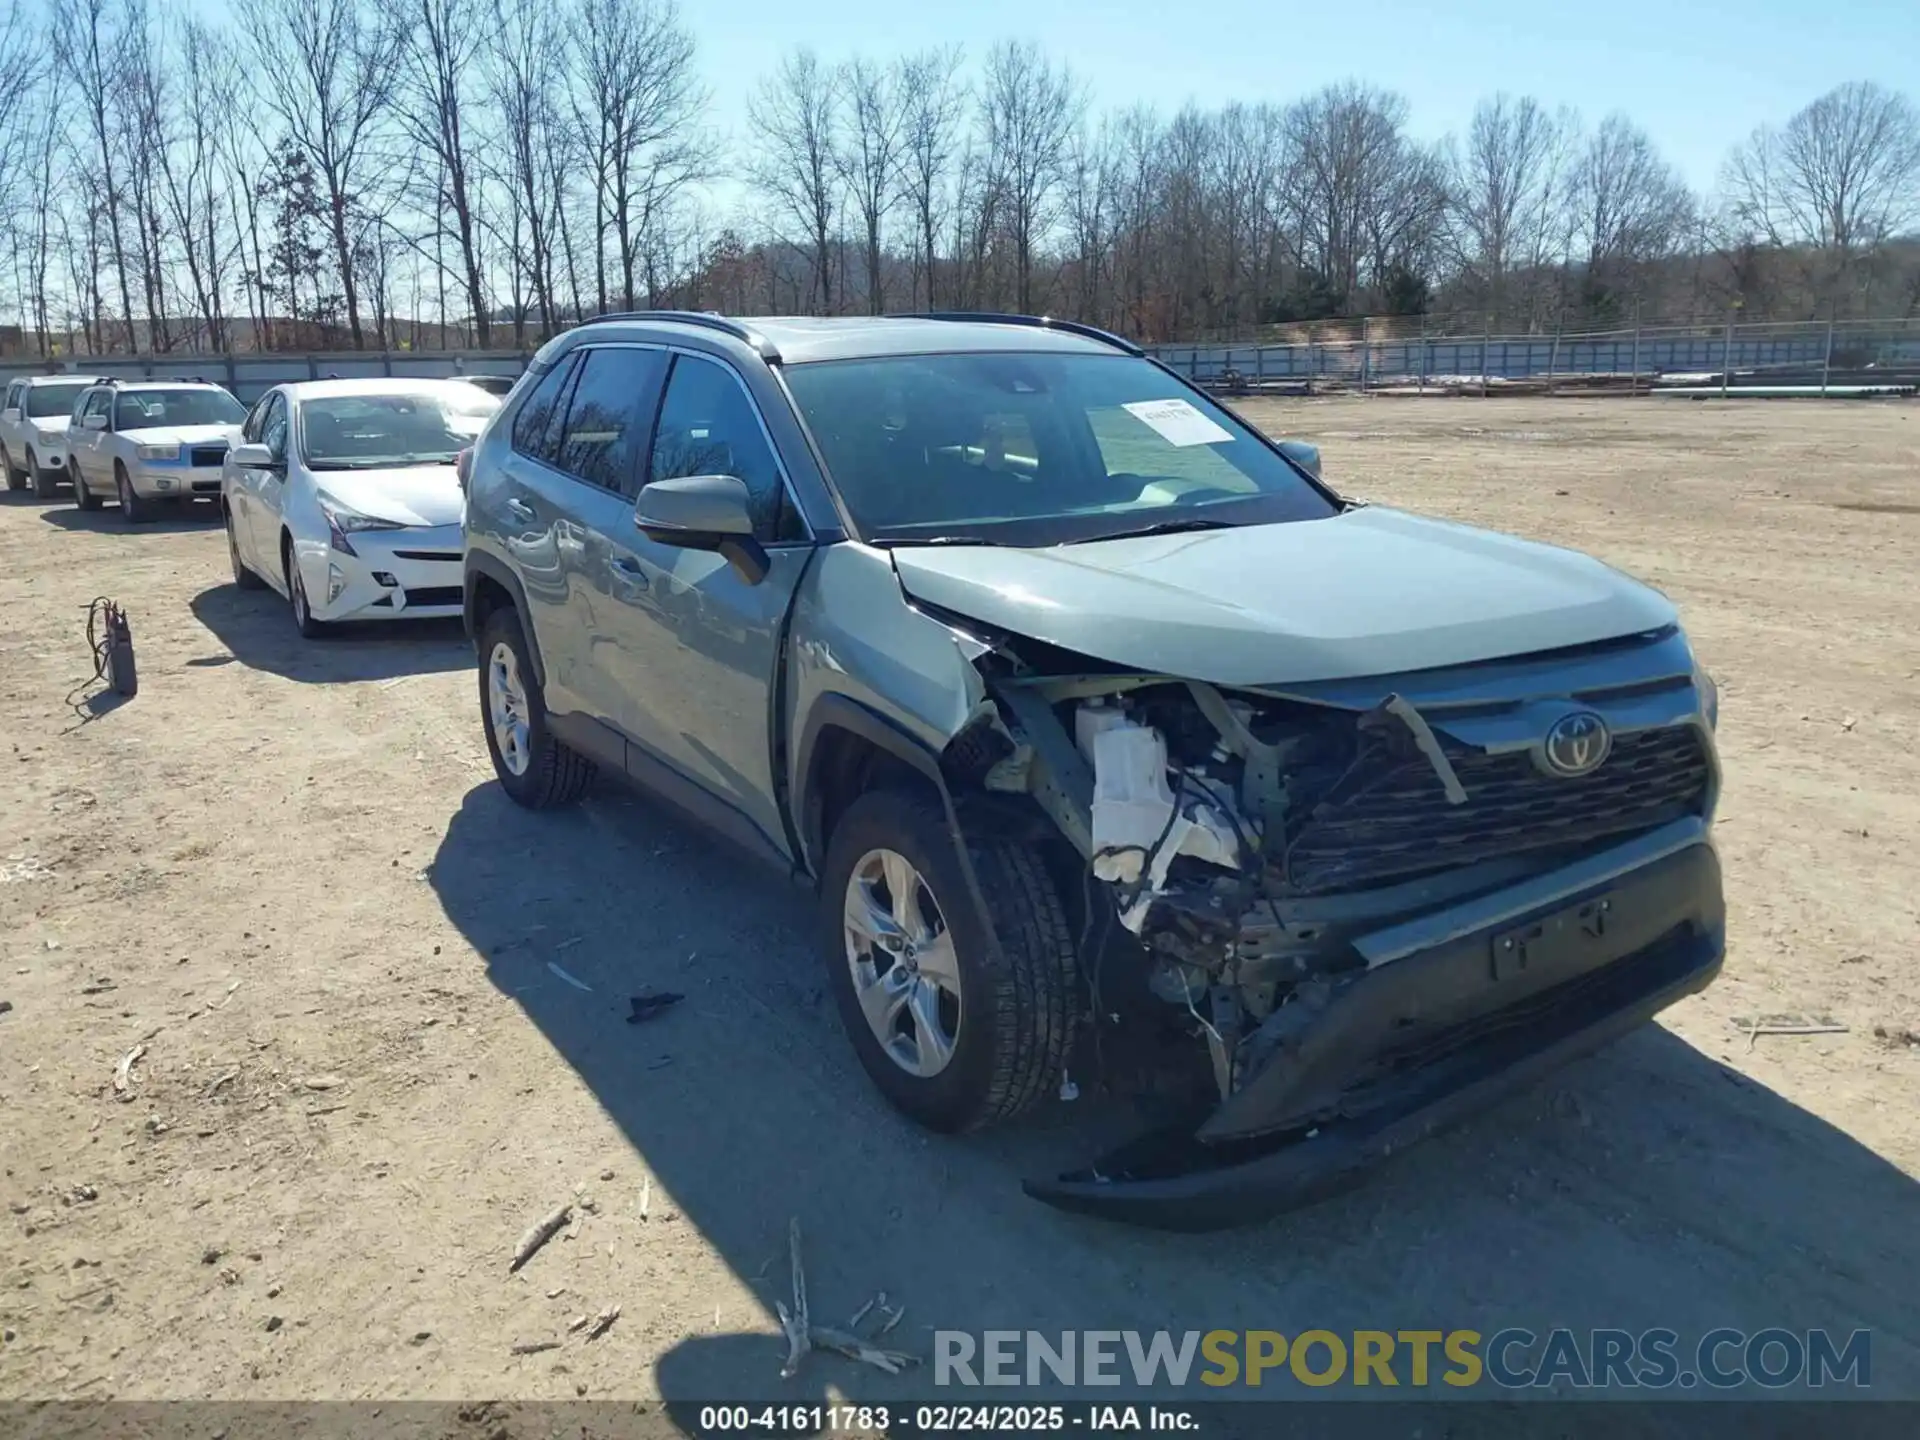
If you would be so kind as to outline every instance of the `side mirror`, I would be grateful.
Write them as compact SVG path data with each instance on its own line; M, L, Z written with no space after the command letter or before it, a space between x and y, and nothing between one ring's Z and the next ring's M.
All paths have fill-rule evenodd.
M277 468L277 462L270 448L264 444L255 442L240 444L232 449L230 458L235 465L244 468Z
M102 414L94 413L83 416L81 423L83 429L95 431L104 431L107 426L107 417Z
M1280 450L1298 466L1317 479L1322 476L1320 451L1317 446L1298 441L1284 440L1277 442Z
M720 553L747 584L757 584L766 578L770 563L764 549L754 537L749 492L740 478L723 475L706 475L654 481L640 489L635 508L636 527L657 543Z

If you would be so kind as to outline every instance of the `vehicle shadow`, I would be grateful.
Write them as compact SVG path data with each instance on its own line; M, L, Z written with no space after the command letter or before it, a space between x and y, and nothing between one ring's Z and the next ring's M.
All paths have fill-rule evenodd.
M1875 1392L1920 1395L1920 1296L1909 1282L1920 1185L1848 1135L1654 1025L1386 1166L1349 1193L1243 1231L1197 1236L1140 1231L1058 1213L1025 1198L1018 1180L1084 1162L1116 1111L1089 1100L1057 1105L1005 1132L958 1138L923 1135L878 1100L846 1045L814 946L813 900L779 875L755 868L663 807L605 784L574 811L528 814L491 782L468 791L427 874L445 911L508 995L625 1133L665 1205L698 1230L771 1314L788 1293L787 1222L799 1219L815 1322L840 1326L879 1290L909 1312L887 1343L930 1357L935 1329L1353 1330L1666 1326L1694 1339L1717 1326L1872 1329ZM700 1399L824 1401L828 1385L857 1400L928 1398L934 1380L815 1355L791 1383L778 1379L783 1347L771 1318L761 1331L691 1334L659 1359L654 1381L675 1412ZM676 991L688 998L647 1024L625 1024L631 994Z
M230 583L202 591L189 602L193 614L241 664L304 683L333 683L376 680L473 668L474 656L457 619L427 619L366 622L340 626L322 640L304 640L295 629L287 603L269 589L246 591ZM219 657L203 657L189 664L219 664Z
M136 537L143 534L162 534L203 531L211 524L218 524L221 517L218 502L194 501L167 505L152 519L133 524L124 519L116 505L109 505L99 511L87 512L78 509L69 490L51 500L37 502L45 506L40 517L45 523L70 531L87 531Z

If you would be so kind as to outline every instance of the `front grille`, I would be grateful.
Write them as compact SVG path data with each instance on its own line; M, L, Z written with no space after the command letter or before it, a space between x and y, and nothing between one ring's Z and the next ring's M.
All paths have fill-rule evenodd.
M1288 851L1284 879L1294 891L1315 892L1356 888L1531 851L1581 848L1603 839L1639 832L1702 810L1709 778L1707 755L1694 726L1678 726L1616 736L1609 759L1591 775L1573 779L1544 775L1526 753L1450 752L1449 757L1468 798L1465 804L1451 805L1426 759L1417 757L1400 763L1348 802L1327 807L1306 821Z
M395 558L421 561L458 563L463 558L460 551L427 550L396 550L392 552Z
M228 452L228 447L223 444L219 445L198 446L189 451L190 464L194 467L217 467L223 464Z
M463 591L461 586L407 588L406 599L408 607L443 606L461 604L463 600Z

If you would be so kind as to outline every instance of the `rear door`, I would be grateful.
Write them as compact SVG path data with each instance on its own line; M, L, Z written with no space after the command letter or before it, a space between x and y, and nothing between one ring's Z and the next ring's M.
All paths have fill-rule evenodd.
M16 380L9 384L4 401L4 406L0 406L0 442L5 444L10 458L17 464L24 451L20 443L20 423L26 381Z
M723 473L742 479L752 497L757 537L768 551L771 571L758 586L745 582L719 554L653 542L634 526L631 513L612 535L612 566L629 575L627 631L611 658L623 668L619 687L643 718L634 721L658 756L738 811L782 854L790 851L773 781L771 751L772 700L785 621L812 545L759 411L737 372L714 357L677 352L650 447L645 480Z
M565 578L564 617L557 628L564 639L558 656L542 647L548 669L564 668L564 688L579 710L644 745L657 746L646 707L637 703L623 681L632 669L625 656L632 641L632 606L644 578L629 564L617 562L618 546L633 524L632 509L648 439L668 365L668 353L657 347L608 345L583 348L557 435L551 469L555 477L540 499L552 512L556 556Z

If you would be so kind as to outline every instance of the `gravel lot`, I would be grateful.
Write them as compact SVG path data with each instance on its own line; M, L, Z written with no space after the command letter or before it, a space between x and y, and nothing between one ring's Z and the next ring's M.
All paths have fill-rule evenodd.
M931 1328L1672 1326L1873 1328L1875 1390L1920 1396L1920 1123L1920 406L1341 399L1251 404L1261 424L1322 444L1330 479L1354 494L1589 549L1673 594L1721 687L1731 952L1723 981L1620 1045L1384 1169L1358 1191L1258 1229L1204 1238L1132 1232L1056 1214L1023 1198L1017 1179L1087 1153L1073 1106L1008 1135L931 1141L882 1108L851 1061L809 945L807 899L649 804L612 789L557 817L517 813L492 782L476 714L472 660L456 627L387 629L304 645L275 596L235 590L211 515L141 528L8 493L0 511L0 1029L0 1397L566 1397L901 1395L918 1388L843 1361L817 1359L783 1389L776 1321L789 1215L804 1226L815 1316L844 1318L879 1289L909 1308L895 1339L926 1351ZM83 607L103 591L131 610L143 688L118 708L62 700L88 672ZM507 1261L530 1223L571 1200L580 1224L511 1276ZM645 1027L623 1024L627 996L649 986L686 992L687 1003ZM1846 1033L1746 1038L1740 1024L1765 1017L1835 1022ZM569 1324L617 1303L620 1319L591 1344ZM144 1044L118 1099L115 1064Z

